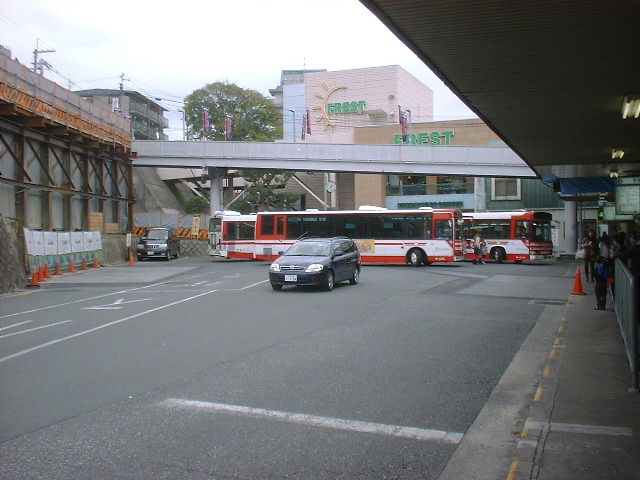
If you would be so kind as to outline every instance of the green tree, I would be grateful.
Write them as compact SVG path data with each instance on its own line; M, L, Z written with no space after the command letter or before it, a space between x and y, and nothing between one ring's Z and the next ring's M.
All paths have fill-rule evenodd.
M282 115L276 106L267 98L255 90L241 88L235 84L226 82L214 82L194 91L185 98L185 118L189 133L193 139L214 140L225 140L225 123L226 115L232 115L232 141L272 141L282 138ZM203 131L203 107L208 108L210 115L209 123L212 130L208 133Z
M232 115L232 141L273 141L282 138L282 115L278 108L267 98L255 90L244 89L232 83L224 82L214 82L193 92L185 98L185 117L190 136L195 139L220 141L225 139L225 123L226 115ZM247 213L265 210L289 210L298 199L300 195L282 191L288 180L293 176L294 172L287 172L256 170L245 170L239 173L248 183L242 198L235 201L229 208ZM203 131L203 108L208 108L210 116L209 121L211 131L207 133Z
M184 207L184 211L188 214L205 214L209 212L209 204L205 198L198 196L194 196L185 202Z

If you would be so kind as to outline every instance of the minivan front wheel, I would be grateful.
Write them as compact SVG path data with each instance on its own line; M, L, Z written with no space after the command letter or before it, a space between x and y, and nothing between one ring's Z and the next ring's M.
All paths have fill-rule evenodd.
M329 291L331 291L334 287L335 277L334 279L334 274L332 271L328 271L324 286L324 290Z
M350 284L353 285L354 285L358 284L359 280L359 273L360 269L356 267L356 268L354 271L353 275L349 280Z

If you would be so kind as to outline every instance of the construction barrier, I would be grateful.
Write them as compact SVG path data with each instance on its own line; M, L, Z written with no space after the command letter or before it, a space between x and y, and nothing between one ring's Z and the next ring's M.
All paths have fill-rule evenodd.
M83 259L91 261L96 257L100 263L104 263L104 256L102 248L102 239L100 231L85 232L53 232L35 231L24 228L24 235L28 261L28 267L30 271L40 265L45 266L48 271L56 268L56 262L59 262L61 269L69 269L70 259L77 265L81 264Z

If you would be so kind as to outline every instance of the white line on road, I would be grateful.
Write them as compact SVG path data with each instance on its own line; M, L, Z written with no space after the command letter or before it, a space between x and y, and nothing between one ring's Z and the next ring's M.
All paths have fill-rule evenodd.
M0 332L1 331L15 327L21 325L29 323L31 323L31 321L25 321L10 325L0 328Z
M111 304L102 305L89 307L83 307L83 310L106 310L121 309L124 305L132 303L136 303L150 300L154 300L152 298L138 299L130 300L125 302L124 298L120 298Z
M633 436L633 429L622 427L599 426L554 422L549 422L527 421L524 428L538 430L548 426L551 430L574 433L615 436Z
M230 290L235 290L240 291L248 289L261 284L268 282L270 280L262 280L264 281L257 282L253 284L243 287L236 289L227 289ZM227 290L226 288L225 290Z
M126 293L133 291L154 287L167 283L165 282L158 283L141 287L137 287L130 289L115 292L81 299L63 303L48 306L30 310L0 316L0 319L19 315L24 314L36 312L49 309L87 301L110 296L115 295Z
M219 291L217 290L213 290L206 292L183 299L164 305L129 316L83 331L38 345L5 357L0 358L0 363L49 346L74 338L81 336L121 323L141 316L150 313L178 304L212 293Z
M437 441L452 444L459 444L463 436L462 433L375 423L312 415L226 404L183 399L169 398L159 403L160 406L181 409L200 410L219 413L225 413L278 420L297 424L341 430L413 439L424 441Z
M64 320L66 321L57 322L55 323L42 326L29 329L16 332L8 333L10 334L1 335L0 338L3 338L11 336L29 332L46 328L51 327L57 325L68 323L74 321L72 320Z
M126 317L80 332L41 344L13 354L0 358L0 363L2 363L9 360L43 348L63 342L67 340L81 336L121 323L141 316L150 313L197 298L212 293L221 291L217 289L214 289L173 302ZM268 281L269 280L255 283L239 289L240 290L244 290Z

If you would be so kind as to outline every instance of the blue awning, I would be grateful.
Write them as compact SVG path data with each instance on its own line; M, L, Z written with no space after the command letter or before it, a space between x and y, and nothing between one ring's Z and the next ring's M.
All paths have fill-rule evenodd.
M565 195L587 194L608 193L614 193L615 187L613 179L609 177L578 177L574 178L559 178L560 188L560 194Z

